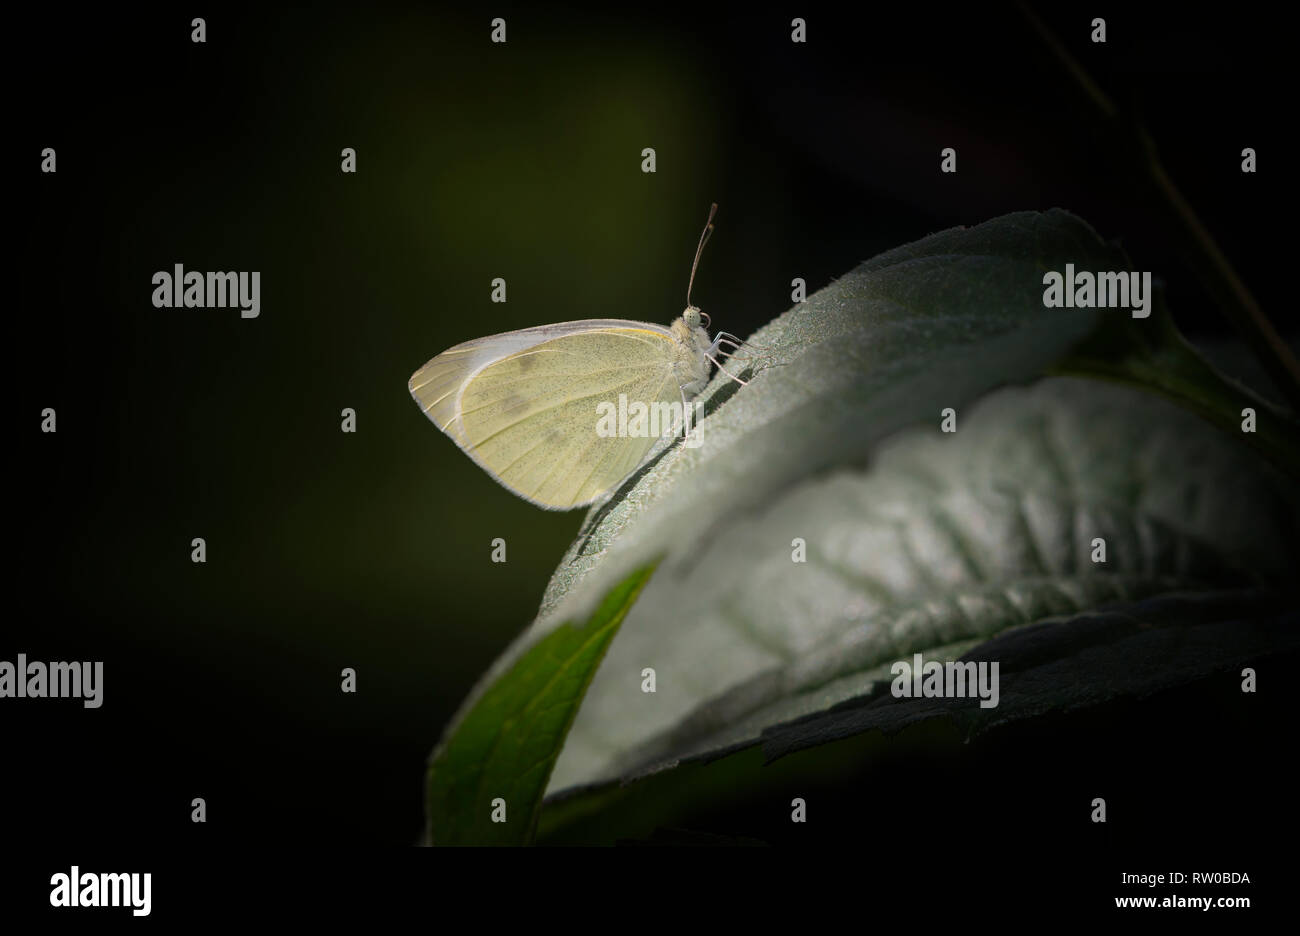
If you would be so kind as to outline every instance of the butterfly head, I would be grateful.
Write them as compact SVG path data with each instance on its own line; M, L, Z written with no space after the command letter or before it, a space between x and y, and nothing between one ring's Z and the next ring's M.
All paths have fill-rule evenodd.
M693 331L702 325L707 329L710 323L709 316L696 307L688 305L682 314L682 318L686 325Z

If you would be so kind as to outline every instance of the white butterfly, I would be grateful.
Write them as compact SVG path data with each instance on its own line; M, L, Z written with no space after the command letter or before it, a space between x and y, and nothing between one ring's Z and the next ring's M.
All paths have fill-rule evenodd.
M707 384L721 346L744 347L744 342L724 332L710 340L707 316L690 303L690 292L702 249L713 229L714 204L699 242L688 285L686 309L669 327L621 319L595 319L539 326L468 341L444 351L415 372L407 386L426 415L492 477L520 496L546 509L565 510L588 505L606 496L642 463L659 436L604 434L597 431L599 406L620 399L662 405L680 404L679 414L688 412L688 404Z

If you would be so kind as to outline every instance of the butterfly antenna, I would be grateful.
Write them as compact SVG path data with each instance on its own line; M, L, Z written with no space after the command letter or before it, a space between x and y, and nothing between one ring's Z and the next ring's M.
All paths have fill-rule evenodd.
M689 280L686 300L687 308L691 307L690 297L694 279L702 251L713 229L713 221L718 205L713 203L710 210L706 224L698 244Z

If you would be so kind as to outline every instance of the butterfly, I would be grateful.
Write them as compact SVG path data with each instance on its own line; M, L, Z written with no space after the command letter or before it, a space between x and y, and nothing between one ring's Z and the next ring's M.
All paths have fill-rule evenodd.
M460 343L433 358L411 376L407 388L428 418L500 484L532 503L550 510L566 510L589 505L605 497L642 464L660 435L690 430L691 402L707 384L714 364L739 383L747 383L724 369L717 356L724 345L736 349L752 347L725 331L710 339L709 317L689 301L702 250L712 231L717 204L713 204L698 244L688 283L686 309L669 326L619 319L593 319L537 326ZM675 413L671 427L661 423L660 432L636 431L609 431L611 407L647 414ZM627 428L620 414L619 429Z

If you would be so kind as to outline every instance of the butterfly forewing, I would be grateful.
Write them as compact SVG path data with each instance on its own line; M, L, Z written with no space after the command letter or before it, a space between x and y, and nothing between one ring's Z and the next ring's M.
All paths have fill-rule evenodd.
M641 462L656 440L652 436L602 435L597 432L598 406L604 402L618 408L620 396L647 404L681 402L674 364L680 353L668 330L616 319L569 323L510 333L460 345L436 357L412 377L410 389L431 419L504 485L539 505L561 510L590 503L612 489Z

